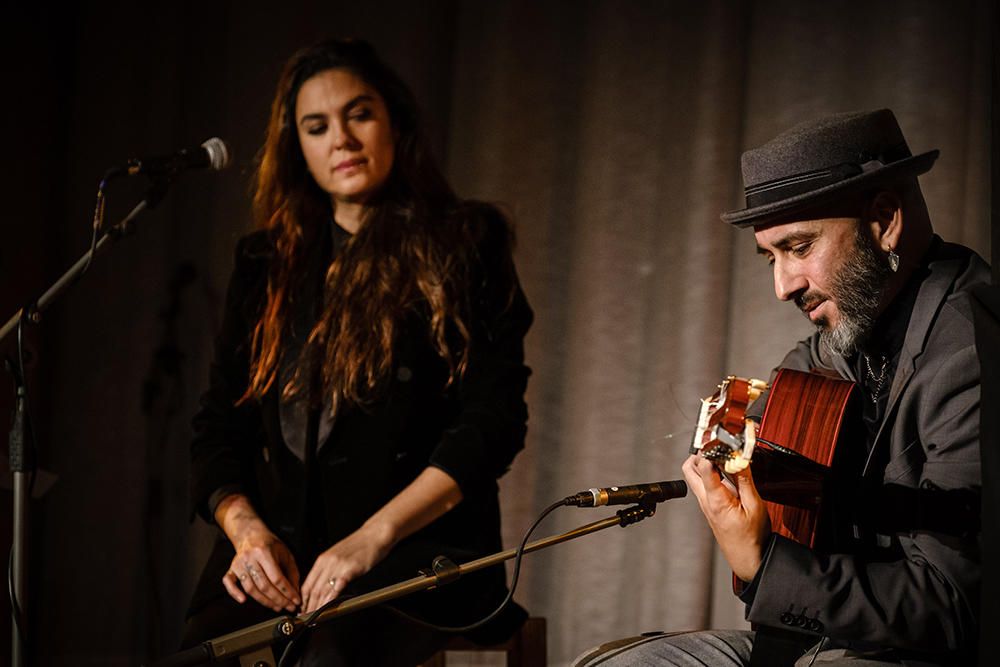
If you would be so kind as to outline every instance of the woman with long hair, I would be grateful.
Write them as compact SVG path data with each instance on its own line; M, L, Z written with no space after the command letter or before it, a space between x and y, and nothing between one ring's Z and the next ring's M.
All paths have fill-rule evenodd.
M196 512L221 529L190 606L186 641L189 645L283 613L311 612L337 597L374 589L413 576L440 553L459 563L501 549L497 480L523 446L527 416L523 396L529 372L523 361L523 338L533 318L513 270L510 226L492 205L457 199L425 146L412 93L363 41L333 39L295 53L280 76L260 160L253 205L258 231L239 241L208 388L196 418L192 454L192 491ZM503 570L494 567L437 590L402 598L393 608L352 614L325 625L309 649L320 664L417 664L434 652L448 636L421 624L467 624L490 612L507 594ZM502 640L524 619L524 611L516 605L472 636L486 642Z

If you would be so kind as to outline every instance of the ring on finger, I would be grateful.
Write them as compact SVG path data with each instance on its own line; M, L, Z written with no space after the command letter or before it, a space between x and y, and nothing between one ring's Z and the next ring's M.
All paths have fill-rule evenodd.
M330 577L327 582L329 586L334 587L336 586L337 581L338 577Z

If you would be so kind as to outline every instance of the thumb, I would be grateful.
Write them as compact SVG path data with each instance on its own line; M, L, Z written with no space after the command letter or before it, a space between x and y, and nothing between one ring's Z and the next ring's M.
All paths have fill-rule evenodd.
M742 503L748 507L759 505L762 501L755 484L751 470L752 466L749 466L735 475L737 482L738 492Z
M740 473L737 478L740 502L748 516L757 516L761 518L762 537L771 532L772 528L771 512L766 503L759 494L754 481L750 466Z

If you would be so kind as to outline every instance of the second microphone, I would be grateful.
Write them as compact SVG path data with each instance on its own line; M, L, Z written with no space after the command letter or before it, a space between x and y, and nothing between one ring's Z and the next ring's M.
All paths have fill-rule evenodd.
M580 507L595 507L609 505L630 504L647 502L658 503L671 499L687 496L687 484L682 480L675 480L625 486L615 486L604 488L593 488L565 498L565 504Z

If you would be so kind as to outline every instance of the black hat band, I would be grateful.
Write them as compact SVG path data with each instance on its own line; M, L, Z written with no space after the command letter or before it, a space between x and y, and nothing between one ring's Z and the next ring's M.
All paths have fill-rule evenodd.
M754 208L809 192L863 173L862 166L855 164L846 163L829 168L787 177L763 183L745 189L746 204L747 208Z
M893 162L912 157L906 143L901 143L884 151L882 155L871 157L861 155L861 163L844 163L813 171L793 175L761 183L745 188L746 205L748 209L766 205L822 188L862 174L880 169Z

